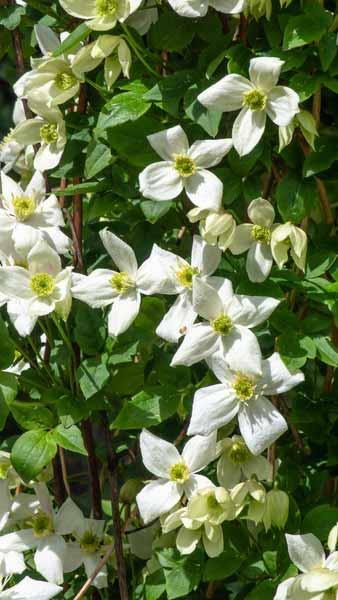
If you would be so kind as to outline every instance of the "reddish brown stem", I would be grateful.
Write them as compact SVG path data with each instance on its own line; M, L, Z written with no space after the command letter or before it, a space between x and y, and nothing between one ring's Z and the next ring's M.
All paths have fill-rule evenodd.
M95 452L95 447L92 428L92 425L89 419L82 421L81 429L85 447L88 453L88 466L90 482L92 506L94 519L98 519L102 518L101 491L100 487L98 463Z

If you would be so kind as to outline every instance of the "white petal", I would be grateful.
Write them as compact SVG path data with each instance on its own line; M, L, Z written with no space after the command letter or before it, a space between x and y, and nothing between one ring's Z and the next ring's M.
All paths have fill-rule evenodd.
M287 424L285 420L271 402L262 396L261 397L249 400L246 404L241 404L238 415L239 427L246 444L251 452L255 455L259 454L276 441L287 429Z
M296 565L298 569L304 573L308 572L314 568L323 566L325 559L325 555L323 547L320 541L313 534L309 533L310 534L296 535L286 534L286 538L290 560Z
M153 481L145 486L137 496L136 500L140 514L145 524L147 524L160 516L170 511L180 500L181 494L176 483L168 480L161 479L159 480Z
M271 468L270 464L267 459L263 456L253 456L242 465L243 471L247 479L251 479L252 475L256 475L259 480L269 481L271 477Z
M196 435L186 443L182 453L182 457L189 468L190 472L198 472L204 468L215 459L216 453L216 442L217 432L213 431L212 433L206 436Z
M83 558L83 562L87 578L89 578L97 567L102 557L99 553L84 553ZM107 579L107 571L106 566L103 566L95 578L92 585L99 589L105 588L108 584Z
M128 273L131 277L136 277L137 269L138 267L134 251L131 247L107 229L105 229L100 231L100 238L106 250L120 271Z
M214 373L221 383L226 383L228 387L231 383L235 378L235 373L230 369L228 364L226 361L222 352L217 352L212 355L206 359L208 366Z
M60 44L60 42L57 36L50 27L46 26L42 24L38 24L34 26L34 32L40 49L42 54L47 55L53 52L57 49Z
M197 390L194 397L190 424L188 430L188 435L200 434L201 435L208 435L215 430L219 429L224 425L228 423L237 415L238 409L238 402L233 391L229 390L228 387L222 384L218 384Z
M176 540L176 544L177 548L182 555L187 555L192 553L196 548L200 539L201 535L201 530L189 530L182 526L178 533Z
M281 394L288 391L300 383L304 381L304 374L300 371L298 371L291 373L282 360L279 353L275 352L266 360L262 361L262 382L264 385L264 393L268 395Z
M150 256L140 267L137 274L137 285L142 293L152 294L156 293L167 294L175 294L180 293L184 289L177 279L177 272L181 269L190 265L185 260L171 252L165 250L154 244Z
M215 351L218 344L219 337L208 324L204 323L193 324L188 331L180 347L179 347L172 360L171 366L184 365L189 366L205 358Z
M28 306L26 302L18 300L10 300L7 305L7 311L10 319L12 323L20 335L23 337L30 335L36 324L37 318L29 314L28 310Z
M218 11L225 14L238 14L243 11L245 4L245 0L210 0L209 5L214 8Z
M338 572L325 569L321 570L317 569L319 570L314 570L303 575L300 580L300 585L301 589L306 591L310 593L318 592L322 592L331 588L334 590L338 583ZM325 600L325 596L322 596L323 600Z
M198 235L194 235L193 240L191 259L191 265L198 268L202 276L206 276L211 275L216 270L219 265L221 258L222 253L220 249L216 246L212 246L208 244Z
M94 308L99 308L110 305L116 296L110 282L110 281L115 272L107 269L96 269L89 274L89 276L74 273L72 277L73 282L72 289L72 293L73 297L85 302Z
M10 513L11 508L12 500L7 479L0 479L0 532L4 528L8 520Z
M25 191L27 195L34 195L41 199L45 196L46 190L46 185L44 177L42 173L37 170L33 175L28 184Z
M80 509L69 496L59 509L57 514L54 520L56 533L60 535L66 535L72 533L75 529L76 523L82 519L83 519L83 515Z
M291 588L295 580L295 576L287 579L278 585L276 592L276 593L273 600L286 600L291 597L289 595L288 597L288 592Z
M18 223L14 228L12 237L14 244L15 249L17 253L23 256L26 256L36 243L43 240L43 232L36 229L24 223Z
M263 110L257 111L251 111L248 107L244 107L234 121L232 132L234 146L240 156L244 156L248 154L253 150L260 140L265 130L266 114Z
M12 179L8 176L2 171L1 174L1 186L3 199L4 207L11 210L12 206L12 198L23 196L23 192L20 186Z
M298 94L288 87L280 86L276 86L270 91L266 107L266 111L268 115L277 126L287 126L299 111L299 98Z
M86 3L84 4L83 0L59 0L61 5L65 11L73 16L84 19L88 19L96 16L97 12L96 11L96 0L86 0Z
M248 253L246 263L246 268L249 280L253 282L262 282L266 280L270 273L272 266L273 262L271 250L270 246L267 244L256 242L252 244L252 245Z
M221 526L217 525L210 525L209 523L205 523L205 532L203 535L203 543L205 550L207 554L210 558L216 557L222 553L224 549L223 531Z
M249 73L250 79L255 86L261 90L267 92L277 83L279 78L281 69L284 63L279 58L273 57L259 57L250 60Z
M63 583L63 563L66 553L66 544L63 538L57 535L52 535L40 540L34 556L34 560L37 571L43 575L48 582L58 584Z
M190 18L196 18L205 16L208 10L208 0L203 0L168 0L170 5L180 16Z
M235 322L250 328L255 327L264 321L269 318L269 317L279 304L281 301L274 298L262 296L254 296L236 295L236 300L241 304L241 312L236 313Z
M184 186L186 193L192 203L196 206L207 209L216 211L220 209L223 195L223 184L219 178L208 170L202 169L198 169L195 174L185 179Z
M240 482L241 478L241 470L240 466L230 461L226 454L223 454L220 458L217 465L217 478L220 485L227 489L229 489L233 487Z
M240 254L248 250L253 243L252 233L253 225L248 223L244 223L246 224L241 224L236 227L233 238L229 247L230 251L235 255Z
M232 149L232 138L227 139L207 140L199 140L194 142L189 150L188 154L195 162L198 167L209 168L218 165L226 154Z
M58 165L61 159L65 147L57 147L56 144L50 144L42 143L38 151L35 156L34 161L34 168L39 170L43 172L47 170L52 169Z
M0 593L1 600L49 600L58 594L62 591L62 587L49 583L36 580L26 576L24 579L14 586Z
M263 198L255 198L250 204L248 208L248 215L251 221L255 224L266 227L271 227L275 219L275 210L270 202Z
M216 110L222 112L227 112L237 110L242 107L243 97L244 93L252 90L252 84L245 78L237 74L232 74L226 76L203 92L198 97L198 101L203 105L212 110Z
M27 550L31 549L35 547L37 543L37 538L35 538L34 534L32 529L23 529L23 530L6 534L0 537L0 552L8 552L12 551L23 552Z
M221 351L225 360L228 364L231 370L236 371L244 372L248 374L257 375L261 375L261 361L262 357L260 348L256 336L247 328L237 324L228 335L221 338Z
M179 338L187 331L196 320L197 314L193 307L190 293L183 293L178 296L174 303L156 328L156 334L160 337L170 342L178 342Z
M139 180L140 190L144 197L154 200L170 200L175 198L180 194L183 189L183 186L181 178L179 174L174 168L171 162L157 162L146 167L139 175Z
M21 574L26 568L23 555L21 552L11 551L4 554L4 564L0 566L0 572L3 577L10 576L14 574ZM0 562L1 565L1 559Z
M167 478L168 479L171 466L181 461L181 457L178 451L174 445L156 436L147 430L143 429L140 436L140 446L143 463L148 470L159 477Z
M223 312L223 305L219 294L214 288L201 278L196 278L193 287L193 306L197 313L202 317L210 321L220 316Z
M185 155L188 153L189 143L186 135L181 126L179 125L147 136L148 141L152 147L164 161L173 161L173 154L181 154Z
M197 491L206 488L210 488L215 487L213 483L206 477L202 475L198 474L194 474L190 476L189 480L186 481L183 486L185 494L187 498L191 498Z
M27 257L30 273L48 273L54 277L60 272L62 267L60 258L56 251L51 248L44 240L40 240L31 250Z
M109 335L117 337L119 335L125 332L133 322L139 313L141 298L140 294L135 290L131 290L130 292L119 296L115 299L108 316L108 329Z
M32 292L30 289L30 276L27 270L21 267L0 267L0 288L2 293L10 298L21 300L27 300L32 298Z

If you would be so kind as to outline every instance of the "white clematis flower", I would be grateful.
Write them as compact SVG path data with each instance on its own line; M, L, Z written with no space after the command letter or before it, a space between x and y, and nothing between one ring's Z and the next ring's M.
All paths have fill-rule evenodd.
M137 504L142 518L145 524L170 511L179 501L184 493L189 499L198 489L205 487L213 487L212 481L198 473L215 459L216 443L216 431L208 436L196 436L187 442L181 455L174 445L154 435L147 430L143 430L140 436L140 446L143 462L146 468L159 478L147 484L136 497Z
M199 227L201 235L206 242L211 245L217 245L224 252L230 245L233 239L236 228L236 222L232 215L221 209L218 211L211 211L199 208L193 208L186 214L191 223L200 222Z
M100 238L106 250L113 260L120 272L107 269L95 269L89 276L73 273L72 296L95 308L100 308L112 305L108 315L108 331L110 336L118 336L126 331L138 315L141 301L141 294L151 294L152 276L151 269L147 268L146 263L138 268L135 254L131 247L106 229L100 232Z
M269 480L271 468L269 462L265 457L260 455L254 456L249 450L241 436L235 435L231 438L226 438L217 443L217 451L221 453L220 457L217 464L217 478L220 485L227 489L232 488L241 481L245 479L249 479L254 475L260 480Z
M30 108L38 115L34 118L25 120L17 125L13 130L11 134L12 138L23 147L37 144L41 144L34 158L34 168L42 172L56 167L60 162L67 140L65 123L61 112L57 107L49 108L40 102L35 101L31 101Z
M169 0L169 3L175 12L184 17L193 18L204 17L207 13L209 7L213 8L219 12L227 14L236 14L241 13L245 5L245 0L178 0Z
M281 269L288 259L288 252L289 252L297 267L303 271L305 270L306 257L307 251L307 235L302 229L289 222L280 225L273 230L271 238L271 249L273 257L280 269Z
M24 309L33 319L56 311L63 319L67 318L70 308L70 299L71 275L72 267L62 268L60 257L45 241L39 241L27 255L27 268L19 266L0 267L0 286L2 293L10 299L24 303Z
M193 302L194 309L206 321L192 325L172 360L171 366L182 365L189 366L217 352L221 354L231 369L245 371L261 375L261 353L257 339L251 329L266 320L278 305L280 301L273 298L256 296L235 295L230 280L218 278L218 284L212 286L200 279L196 280L194 287Z
M70 239L59 229L65 225L62 213L56 196L53 194L45 199L46 191L45 180L42 174L36 171L25 189L8 176L2 172L1 177L2 192L1 197L2 202L0 210L0 249L7 254L17 253L24 260L28 253L38 241L45 240L56 252L64 254L70 249Z
M55 514L52 507L52 502L45 484L37 484L35 487L40 504L39 511L32 515L29 521L30 528L20 530L0 536L0 552L24 552L31 549L35 549L34 560L36 569L49 583L61 584L63 581L64 564L66 555L66 543L62 536L72 533L74 522L78 509L74 503L69 497Z
M174 199L184 190L192 203L202 208L214 210L219 210L221 206L223 190L223 184L214 174L207 170L208 167L216 166L230 150L232 146L232 139L195 141L190 148L186 134L179 125L171 128L148 136L147 138L150 144L163 160L162 162L153 163L145 168L139 175L140 191L147 198L160 201Z
M116 26L117 22L122 22L140 6L143 0L86 0L85 4L82 0L59 0L61 5L66 12L75 17L86 20L86 25L90 28L96 31L103 31L111 29Z
M93 70L104 60L104 70L105 80L109 90L122 71L124 76L129 78L129 73L132 60L131 54L128 46L124 39L120 36L106 35L101 35L95 41L81 48L75 56L72 65L73 71L79 79L83 78L84 74Z
M134 29L142 36L146 34L152 25L158 21L159 17L158 11L157 7L154 7L152 1L148 0L141 8L129 16L126 22L126 24Z
M334 552L326 558L322 544L313 534L295 535L286 534L289 555L291 560L302 573L298 576L289 578L281 583L278 587L273 600L336 600L338 591L338 553Z
M251 59L249 69L250 80L238 74L229 74L199 95L198 100L209 109L224 112L229 112L241 109L233 124L232 137L234 146L240 156L250 153L260 140L265 130L266 116L267 114L277 126L287 126L299 110L299 95L288 87L276 85L284 62L274 57L261 57Z
M144 267L148 267L152 275L152 285L148 293L178 294L176 301L161 321L156 330L158 336L168 341L176 342L196 320L197 314L193 306L192 297L194 283L197 278L205 279L217 269L221 258L221 253L219 249L208 245L198 236L194 236L190 263L181 257L162 249L155 244L148 260L144 263Z
M252 376L252 372L247 372L244 368L237 370L230 370L227 366L226 362L220 354L211 357L208 363L221 383L199 389L194 397L191 420L188 431L189 435L199 434L204 435L230 422L234 417L238 416L240 432L250 452L256 456L262 452L287 430L286 421L275 407L265 396L284 393L305 380L302 372L291 373L284 364L278 353L274 353L269 359L262 361L262 375Z
M49 600L63 591L62 587L54 584L36 580L29 577L24 577L19 583L11 587L6 590L0 591L0 600ZM1 590L1 583L0 588Z

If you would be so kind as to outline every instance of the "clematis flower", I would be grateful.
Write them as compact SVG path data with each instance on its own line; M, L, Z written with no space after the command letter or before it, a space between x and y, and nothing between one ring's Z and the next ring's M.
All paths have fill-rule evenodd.
M299 127L304 137L311 148L315 151L315 138L319 135L317 129L316 123L314 117L309 111L301 110L294 118L292 122L288 126L279 126L279 147L278 152L281 152L292 140L295 129Z
M143 265L148 267L152 275L152 285L148 293L175 294L179 295L175 302L158 326L156 330L157 335L168 341L176 342L194 322L197 316L192 303L192 296L194 284L197 278L205 279L217 269L221 258L221 253L219 249L208 245L198 236L194 235L190 263L181 257L162 249L155 244L148 260Z
M58 254L44 241L39 241L27 255L27 268L19 266L0 267L0 286L2 293L10 299L23 302L25 310L30 317L36 318L56 311L63 319L67 318L70 308L71 266L63 269Z
M233 520L235 517L235 507L229 494L224 488L218 487L212 488L209 487L198 490L190 499L186 507L180 509L168 515L162 525L163 532L168 533L179 527L180 527L176 540L176 546L180 553L184 555L191 554L196 548L201 539L205 550L210 558L215 557L222 553L224 548L224 544L223 533L221 525L225 520Z
M245 0L195 0L191 1L187 0L169 0L169 3L173 10L183 17L194 18L202 17L206 15L209 7L213 8L219 12L227 14L236 14L241 13L245 5Z
M153 163L145 168L139 175L140 191L147 198L160 201L174 199L184 190L192 203L202 208L214 210L219 210L222 202L223 184L215 175L206 169L220 163L223 158L230 150L232 146L232 139L195 141L190 148L186 134L179 125L171 128L148 136L147 138L150 144L163 160L162 162Z
M129 71L131 66L132 58L128 45L121 36L105 35L101 35L95 41L81 48L75 56L72 65L73 71L79 79L83 79L84 73L92 71L104 60L104 70L105 80L109 90L122 71L124 76L129 78Z
M197 390L194 397L191 420L188 431L189 435L199 434L206 435L228 423L237 415L241 434L250 452L256 456L262 452L279 438L287 429L287 424L284 418L274 406L265 396L285 393L303 381L304 377L302 372L291 373L284 364L278 353L274 353L269 359L261 361L262 374L253 376L251 371L247 372L245 368L233 370L228 369L225 359L219 354L212 356L208 363L221 383Z
M284 62L274 57L260 57L251 59L249 69L250 80L238 74L229 74L199 95L198 100L209 109L224 112L229 112L241 109L233 124L232 137L234 146L240 156L250 153L260 140L264 132L267 114L277 126L287 126L299 110L299 95L288 87L276 85Z
M301 572L298 576L289 578L284 581L278 586L274 599L275 600L335 600L338 589L338 559L336 551L326 558L322 544L317 537L311 534L295 535L286 534L286 538L290 559Z
M60 162L67 140L65 123L61 112L57 107L49 108L40 102L33 101L29 104L31 109L38 114L35 118L25 120L20 123L12 130L11 135L12 139L22 147L30 146L33 144L41 144L34 158L34 168L42 172L56 167Z
M142 7L128 17L126 25L131 27L137 31L139 35L143 36L148 32L152 24L157 23L159 16L157 7L154 7L152 1L148 0Z
M118 336L126 331L138 315L141 301L141 294L151 294L152 278L151 269L144 263L139 269L133 249L112 233L105 229L100 232L100 238L106 250L121 272L105 269L96 269L87 276L76 273L73 274L72 296L95 308L100 308L112 305L108 315L108 331L110 336Z
M236 516L240 515L245 510L247 520L252 520L256 525L262 521L264 515L266 504L266 491L263 485L254 479L252 479L240 483L230 490L231 498L235 506Z
M303 271L305 270L306 257L307 251L307 235L302 229L288 222L275 228L271 236L271 249L273 257L280 269L288 261L288 252L289 252L297 267Z
M14 128L11 128L8 134L0 141L0 164L5 163L2 170L6 173L15 168L15 165L24 148L23 146L16 141L13 135ZM15 103L12 118L15 126L24 121L26 118L23 105L21 100L17 99Z
M63 581L64 563L66 555L66 543L62 536L72 533L74 522L73 520L76 515L78 509L70 498L65 501L56 514L53 511L51 499L45 484L37 484L35 488L40 504L39 510L29 518L29 528L16 531L12 533L8 533L0 537L0 552L24 552L31 549L35 549L34 560L36 569L49 583L61 584Z
M44 600L49 600L63 591L62 587L54 584L36 580L26 576L19 583L11 587L6 590L0 591L0 600L31 600L35 599ZM0 588L1 590L1 583Z
M261 375L261 353L257 339L251 329L266 320L280 302L272 297L235 295L230 280L219 278L219 284L212 286L198 278L195 283L193 292L193 305L196 312L207 321L192 325L188 331L181 345L174 356L171 363L172 366L181 365L189 366L219 351L224 359L231 369L246 371L257 375ZM207 422L211 421L209 415Z
M81 0L59 0L61 5L66 12L75 17L86 20L86 25L90 28L97 31L103 31L111 29L116 26L117 22L123 22L131 14L136 11L142 2L142 0L86 0L86 4Z
M30 335L37 321L37 317L29 315L26 303L20 299L18 300L11 298L0 292L0 306L7 305L7 312L11 322L19 334L23 337ZM2 266L7 267L18 266L22 264L27 265L27 256L23 261L21 256L14 252L13 254L9 255L0 252L0 262Z
M254 475L260 480L269 480L271 468L269 462L265 457L260 455L254 456L250 451L241 436L235 435L231 438L226 438L217 443L217 451L221 453L217 465L217 478L220 485L227 489L232 488L241 481L245 479L249 479Z
M230 245L233 239L236 228L236 222L232 215L221 209L217 212L199 208L193 208L186 214L191 223L199 222L199 227L201 235L206 242L211 245L217 245L221 250L225 251Z
M37 242L44 240L57 252L65 254L70 249L70 240L59 228L65 225L62 213L56 196L53 194L45 198L46 193L45 180L42 174L36 171L25 189L5 174L1 172L2 195L1 193L2 205L0 212L0 248L6 254L16 253L24 260L28 253Z
M179 501L184 493L189 499L196 490L205 487L213 487L212 481L198 473L215 459L216 441L216 431L208 436L196 436L187 442L181 455L174 445L154 435L147 430L143 430L140 436L140 446L143 462L146 468L159 478L147 484L136 497L137 504L142 518L145 524L170 511Z

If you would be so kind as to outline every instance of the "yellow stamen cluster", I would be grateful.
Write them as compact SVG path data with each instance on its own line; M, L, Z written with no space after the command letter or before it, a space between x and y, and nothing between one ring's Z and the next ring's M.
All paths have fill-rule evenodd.
M93 553L97 552L100 548L100 540L97 535L95 535L92 531L88 530L83 535L79 542L81 548L84 552L89 553Z
M120 294L123 294L135 285L128 274L125 272L121 272L113 275L110 280L111 285L116 292Z
M271 240L271 230L267 227L262 226L258 225L254 225L251 232L252 238L256 241L262 243L269 244Z
M227 315L220 315L220 316L214 319L211 323L212 326L214 330L222 335L228 335L232 329L233 325L231 318Z
M17 196L12 199L12 204L14 211L15 215L19 221L24 221L28 219L34 212L36 207L34 198L31 196L26 196Z
M97 0L96 5L96 9L99 16L104 17L109 16L113 16L116 14L118 7L118 0Z
M47 123L43 125L42 125L40 129L40 134L42 141L47 142L45 143L51 144L56 142L58 138L57 126L53 123Z
M257 89L253 89L243 94L243 106L248 108L253 111L264 110L266 106L267 98L266 94L261 91Z
M245 375L241 374L238 374L232 386L238 399L244 402L248 401L253 396L255 389L255 385L254 381Z
M34 533L35 537L40 538L46 537L54 532L52 520L50 516L44 512L40 511L33 517L30 523Z
M75 84L76 80L75 76L69 73L65 72L61 72L56 75L55 79L55 83L58 88L63 91L65 91L69 89Z
M235 464L242 464L246 462L250 457L251 456L249 451L244 442L240 440L235 440L237 441L234 441L230 449L229 454L229 459Z
M44 298L50 296L54 290L55 286L55 282L53 277L47 273L37 273L33 275L30 281L30 286L35 295L41 298Z
M178 463L171 466L169 473L169 476L170 480L180 484L183 484L189 477L189 470L186 464L182 462L183 463Z
M192 288L193 276L198 274L199 272L198 268L189 266L185 266L176 273L177 278L179 282L182 286L190 289Z
M185 155L174 155L174 167L181 177L189 177L196 172L196 166L194 160L189 157Z

